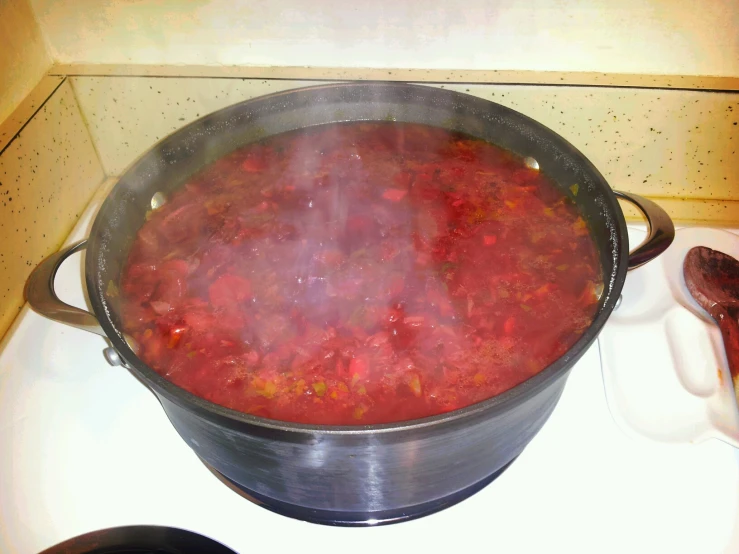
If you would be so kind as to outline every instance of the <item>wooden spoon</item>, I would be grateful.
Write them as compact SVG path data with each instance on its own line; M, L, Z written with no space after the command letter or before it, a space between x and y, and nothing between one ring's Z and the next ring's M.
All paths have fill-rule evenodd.
M691 248L686 255L683 266L684 277L688 290L701 307L707 311L717 323L721 331L732 380L737 391L739 368L739 261L729 255L702 246Z

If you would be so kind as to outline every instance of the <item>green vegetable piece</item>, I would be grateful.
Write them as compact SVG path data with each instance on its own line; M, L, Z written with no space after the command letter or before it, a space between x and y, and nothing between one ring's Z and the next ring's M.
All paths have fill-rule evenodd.
M579 189L579 185L577 184L573 184L573 185L569 187L570 191L572 192L573 196L577 196Z
M106 295L110 298L114 298L118 296L119 294L119 290L115 283L111 280L108 283L106 290Z
M355 327L363 327L364 318L366 311L365 306L361 305L355 309L348 319L348 325Z
M444 275L448 272L452 270L456 269L457 265L456 263L450 262L446 262L441 266L440 273Z

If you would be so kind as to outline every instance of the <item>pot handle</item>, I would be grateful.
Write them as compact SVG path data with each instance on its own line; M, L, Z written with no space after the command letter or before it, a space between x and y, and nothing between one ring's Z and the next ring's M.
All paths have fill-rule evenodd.
M639 195L613 190L616 197L627 201L635 205L643 214L647 220L648 236L639 246L629 252L628 271L633 270L647 263L658 256L668 248L675 238L675 230L673 222L665 210L655 203Z
M49 319L90 332L103 336L106 336L98 321L94 315L87 311L65 303L58 298L54 286L54 282L58 269L69 256L86 248L88 239L84 239L51 255L44 260L33 270L26 283L25 292L26 299L32 309L39 314Z

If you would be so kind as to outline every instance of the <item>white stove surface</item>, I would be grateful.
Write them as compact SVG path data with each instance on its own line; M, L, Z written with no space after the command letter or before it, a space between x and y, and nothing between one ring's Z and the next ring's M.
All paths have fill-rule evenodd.
M543 429L503 475L479 493L452 508L416 521L369 529L332 528L296 521L272 513L238 496L208 471L170 425L156 398L122 367L110 367L103 358L104 339L45 319L25 308L0 347L0 553L33 554L76 535L114 526L145 524L185 528L215 539L238 552L351 552L355 554L408 550L427 553L478 550L484 545L497 552L702 553L739 552L739 451L715 439L698 445L665 445L624 435L612 419L604 393L597 343L573 369L560 403ZM80 255L63 266L57 278L58 295L72 304L84 305ZM68 241L84 238L105 190L101 190Z

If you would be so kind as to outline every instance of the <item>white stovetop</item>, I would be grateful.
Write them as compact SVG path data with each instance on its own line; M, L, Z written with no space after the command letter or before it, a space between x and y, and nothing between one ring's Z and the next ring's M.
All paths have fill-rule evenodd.
M632 437L622 432L611 417L604 393L597 343L573 369L562 398L549 421L512 466L497 480L475 496L443 512L411 522L371 529L330 528L288 519L253 505L224 486L203 466L170 425L156 398L121 367L110 367L103 358L104 339L46 320L25 308L0 347L0 553L33 554L78 534L114 526L141 524L166 525L188 529L213 538L239 552L351 552L357 554L406 550L427 553L490 549L501 553L562 552L707 554L739 551L739 453L727 444L713 439L697 445L669 445ZM64 264L57 278L57 290L63 299L83 306L81 255ZM70 241L86 237L93 215L105 190L101 192L70 237Z

